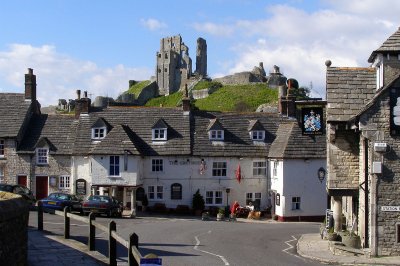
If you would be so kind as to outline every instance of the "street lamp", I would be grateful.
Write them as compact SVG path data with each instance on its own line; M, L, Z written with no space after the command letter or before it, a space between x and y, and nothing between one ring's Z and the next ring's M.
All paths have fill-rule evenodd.
M326 170L322 167L321 166L318 170L318 179L320 180L321 184L322 182L325 178L326 174Z
M226 188L226 193L227 197L226 208L225 213L226 211L226 216L229 216L229 198L230 188Z

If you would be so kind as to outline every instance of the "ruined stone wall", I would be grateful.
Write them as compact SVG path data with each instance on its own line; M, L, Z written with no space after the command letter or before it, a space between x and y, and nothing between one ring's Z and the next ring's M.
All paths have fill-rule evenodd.
M0 261L0 265L27 265L28 243L28 234L29 208L28 204L21 196L5 192L0 192Z
M396 243L396 225L400 220L400 212L392 212L382 211L382 206L400 206L400 166L399 162L400 146L400 141L399 137L390 135L390 87L383 96L360 118L360 123L364 126L363 135L371 142L369 154L370 159L369 163L383 161L382 174L370 174L370 179L374 177L377 182L377 204L376 208L377 214L377 233L378 255L389 256L400 256L400 243ZM378 153L373 151L373 142L384 142L388 144L389 148L386 153ZM400 86L400 82L396 82L395 87Z
M219 82L224 85L233 85L244 84L248 84L256 82L262 82L262 80L250 72L242 72L238 73L235 73L235 74L219 78L216 78L212 80L218 82Z
M195 73L202 77L206 77L207 75L207 45L206 40L202 38L198 38L197 40L196 57L196 69Z
M158 96L158 87L156 82L154 81L150 83L150 84L143 88L141 92L137 97L136 103L139 105L143 105L150 99L154 98Z

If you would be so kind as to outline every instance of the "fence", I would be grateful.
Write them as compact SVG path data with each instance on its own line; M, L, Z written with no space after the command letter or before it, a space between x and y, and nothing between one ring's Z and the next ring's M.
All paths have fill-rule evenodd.
M130 234L128 241L121 237L116 231L116 224L113 220L109 222L108 227L101 224L95 221L95 214L90 213L88 218L77 215L70 213L68 207L65 207L64 211L54 211L54 214L64 217L64 238L69 240L70 236L70 218L89 224L88 241L87 245L90 251L94 251L96 243L95 240L96 228L103 231L108 234L108 255L109 265L116 266L117 264L117 242L126 247L128 251L128 265L133 266L139 266L142 257L138 249L138 244L139 242L138 235L135 233ZM43 231L43 208L41 203L39 200L38 205L38 230Z

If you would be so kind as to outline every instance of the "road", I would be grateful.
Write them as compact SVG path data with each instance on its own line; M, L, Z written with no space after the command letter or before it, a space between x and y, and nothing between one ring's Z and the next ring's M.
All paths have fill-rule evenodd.
M297 255L296 250L297 239L304 233L316 233L319 229L319 223L280 223L276 222L268 223L251 222L203 221L196 218L141 217L134 219L114 219L117 224L117 233L127 240L132 231L139 235L139 249L142 255L153 253L161 257L164 265L186 266L221 265L258 265L323 265L317 262L305 259ZM63 222L62 217L56 215L44 214L44 229L60 235L63 233ZM71 219L71 238L87 243L88 225ZM96 250L107 255L107 246L106 233L96 230ZM126 248L118 246L118 265L127 265ZM37 227L36 212L30 212L30 226ZM110 219L97 217L96 220L107 225Z

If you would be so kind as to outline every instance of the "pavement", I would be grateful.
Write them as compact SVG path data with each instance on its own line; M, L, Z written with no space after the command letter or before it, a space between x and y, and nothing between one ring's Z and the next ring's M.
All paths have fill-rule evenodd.
M39 231L33 227L29 227L28 232L28 266L76 265L88 266L101 265L107 265L107 257L96 251L89 251L87 245L71 239L64 239L63 236L55 235L50 232L44 231ZM363 255L356 255L350 252L345 252L337 250L331 251L335 243L321 239L319 232L314 234L304 234L298 240L297 247L297 251L300 256L327 264L360 265L400 265L400 256L396 257L377 257L369 258ZM253 220L238 218L238 222L263 223L272 223L277 222L270 219Z

